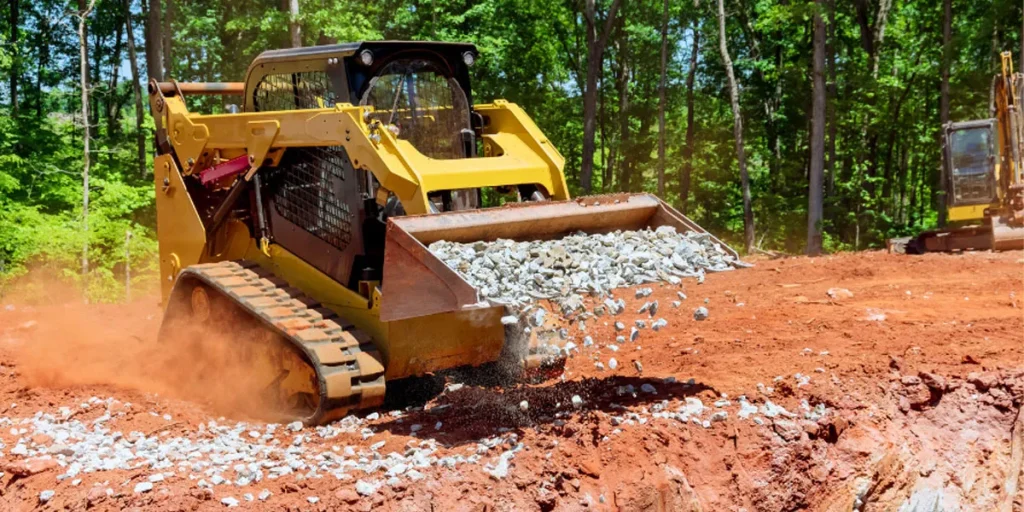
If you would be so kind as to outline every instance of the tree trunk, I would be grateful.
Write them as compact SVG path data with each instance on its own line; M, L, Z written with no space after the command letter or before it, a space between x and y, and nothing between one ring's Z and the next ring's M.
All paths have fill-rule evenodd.
M21 79L20 72L20 50L19 48L20 0L10 0L9 11L10 44L11 50L11 66L10 83L9 87L11 115L15 118L19 113L18 86Z
M607 137L606 128L605 130L607 120L605 104L606 104L603 85L604 81L602 76L598 81L599 101L599 124L601 147L600 153L602 157L602 182L601 191L606 192L611 191L613 170L613 165L611 161L614 160L614 149L609 148Z
M873 51L871 55L871 69L873 78L877 79L881 50L881 46L884 40L884 38L888 15L892 5L892 0L880 0L873 33Z
M661 51L659 93L659 127L658 150L658 195L663 198L665 194L666 123L665 118L667 77L668 15L668 8L669 4L668 0L663 0L663 16L661 30Z
M163 44L161 12L161 4L160 0L148 0L148 11L145 26L145 53L147 72L149 79L160 81L164 81L163 67Z
M827 151L828 155L826 171L827 175L827 184L826 189L828 198L833 196L836 178L836 143L838 119L836 106L837 96L836 47L835 38L836 30L835 9L836 11L835 0L829 0L828 7L829 12L826 39L827 69L828 74L826 86L826 120L828 127L828 140Z
M83 193L82 197L83 217L83 243L81 259L81 269L83 280L87 278L89 270L89 260L88 256L89 244L89 183L90 149L89 102L88 44L86 28L87 18L95 6L96 0L90 0L89 4L85 7L85 0L79 0L79 11L77 32L79 41L81 104L81 117L83 125Z
M299 19L299 4L298 0L288 0L289 16L289 29L291 45L294 49L302 46L300 27L298 17Z
M172 70L173 66L172 24L175 16L175 0L164 0L165 6L162 21L163 21L162 34L163 58L163 75L165 79L173 78Z
M1000 54L1002 49L1000 34L1000 23L999 10L994 8L991 11L993 15L992 23L991 54L994 66L997 70L1001 64Z
M899 174L900 178L899 197L897 208L896 222L906 226L905 208L906 198L908 159L909 155L913 148L909 146L913 145L912 141L911 144L902 148L902 154L900 160Z
M680 182L681 213L687 213L689 193L693 164L695 125L694 85L699 53L700 33L695 21L692 30L693 40L686 83L687 124L683 157L684 163Z
M585 15L586 23L587 59L585 88L583 92L584 140L583 140L580 182L584 194L591 193L593 168L593 156L595 149L595 125L597 90L596 92L597 78L601 68L598 56L603 57L603 48L599 49L596 43L594 0L586 0L586 11Z
M905 214L909 226L915 226L917 217L915 216L917 203L919 195L916 189L917 187L916 182L918 174L924 174L924 167L921 163L923 159L916 157L914 163L909 167L908 186L910 197L908 206ZM914 145L919 149L914 153L920 156L920 144Z
M811 150L810 164L807 245L806 250L808 255L819 255L822 250L823 189L823 181L825 158L825 116L826 102L825 79L825 27L821 14L822 1L818 0L813 18L813 64L812 97L812 121L810 146Z
M776 193L783 181L782 170L782 138L779 128L779 123L776 119L776 114L780 108L783 91L783 79L777 76L770 79L775 82L772 95L767 95L763 103L765 111L765 129L768 146L771 152L771 157L768 161L769 169L769 175L768 184L772 193ZM782 52L782 44L775 46L775 61L776 69L783 69L785 64ZM762 80L767 82L768 78L762 74ZM777 37L781 40L782 36L779 33Z
M100 29L92 32L94 44L91 57L94 62L89 66L90 80L90 84L94 87L101 84L100 73L101 66L100 65L105 46L102 41ZM100 118L100 104L102 97L102 86L99 94L90 94L90 98L93 103L90 107L91 123L92 127L98 127ZM96 91L90 91L91 93Z
M50 33L51 27L49 17L42 15L37 18L38 34L38 43L39 53L37 61L37 67L36 88L35 92L36 100L35 108L36 112L36 118L41 120L43 112L43 77L45 70L49 69L50 59Z
M584 124L584 134L580 181L581 187L584 193L590 193L592 188L592 182L595 146L597 98L597 76L601 73L604 49L619 7L621 0L613 0L607 16L602 34L598 37L596 33L596 11L595 0L586 0L584 17L586 21L586 38L588 50L588 55L586 73L586 86L583 92L584 106L583 110Z
M618 151L619 157L618 162L619 168L618 181L619 191L630 191L631 181L629 145L631 137L630 122L629 72L628 51L628 36L622 31L618 49L619 69L618 81L619 95L619 147Z
M892 5L892 0L880 0L873 25L870 20L868 0L856 0L855 6L857 21L859 26L862 45L869 58L869 68L873 78L877 78L881 45L884 40L885 31L888 15Z
M119 116L116 115L120 104L119 95L117 90L120 72L121 60L121 53L124 34L123 28L123 24L119 23L115 29L115 41L111 63L111 76L106 104L107 130L107 136L110 137L116 133L119 128Z
M951 0L943 0L943 18L942 39L943 43L941 60L940 107L940 130L944 130L945 125L950 121L950 110L949 89L951 50L951 35L952 13ZM938 224L941 228L946 225L947 218L946 197L946 184L948 180L949 168L945 150L941 150L941 164L938 183L934 185L938 198L936 207L938 214Z
M752 208L752 202L749 177L746 165L746 157L744 148L742 118L740 107L739 92L734 73L732 61L729 55L726 38L724 0L717 0L720 43L719 47L727 75L730 93L730 98L734 121L734 133L738 164L740 173L744 215L744 233L745 249L748 254L754 249L754 218Z
M130 6L130 0L123 0L123 5L125 20L125 28L127 35L127 43L132 80L133 92L135 106L136 128L139 174L142 179L146 177L146 158L145 135L143 129L144 117L140 78Z

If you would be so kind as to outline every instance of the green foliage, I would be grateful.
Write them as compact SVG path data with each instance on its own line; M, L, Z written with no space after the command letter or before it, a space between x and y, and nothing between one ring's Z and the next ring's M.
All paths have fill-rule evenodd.
M936 224L939 163L939 84L942 59L942 3L930 0L894 0L873 71L867 42L876 26L878 2L727 1L727 41L739 84L759 247L799 253L806 237L811 93L812 17L818 11L828 23L828 146L825 207L824 244L831 251L879 247L887 237L913 233ZM133 37L144 67L146 2L131 1L134 34L125 34L121 0L99 0L88 22L92 141L89 231L82 231L82 122L79 117L78 40L62 0L21 1L18 45L13 45L8 15L0 21L0 232L0 292L29 268L44 269L97 300L118 300L123 292L125 231L131 231L131 275L140 276L157 265L152 181L138 169L136 135L141 128L151 154L153 123L147 110L143 127L137 128L125 38ZM521 104L565 156L570 189L579 193L583 125L582 102L588 52L583 0L483 0L300 0L299 22L303 45L370 39L471 41L481 53L473 72L473 100L479 104L502 98ZM738 244L742 235L742 205L726 80L721 58L714 2L669 2L666 102L666 201L679 205L689 116L694 118L693 170L686 214L727 241ZM599 78L594 190L656 191L662 1L624 1L608 37ZM167 36L169 77L182 81L243 81L248 64L261 51L289 46L287 1L162 0ZM1019 0L953 2L950 102L953 121L987 117L991 77L998 69L998 50L1020 48L1022 11ZM239 100L205 97L189 100L194 111L215 112ZM693 112L688 112L686 82L692 52L697 51ZM19 114L13 117L8 77L18 72ZM597 0L597 24L602 33L611 0ZM81 249L88 240L90 273L79 275ZM497 193L489 193L488 202L501 202Z
M96 148L92 176L88 235L83 231L81 178L79 170L82 157L73 117L54 112L41 119L26 116L12 117L7 110L0 112L0 297L30 270L76 289L91 301L116 301L124 298L126 232L133 232L128 248L129 261L137 293L153 286L152 279L157 263L153 225L153 186L138 175L132 146L118 143L113 137L102 137ZM82 249L88 238L90 271L84 276L80 273Z

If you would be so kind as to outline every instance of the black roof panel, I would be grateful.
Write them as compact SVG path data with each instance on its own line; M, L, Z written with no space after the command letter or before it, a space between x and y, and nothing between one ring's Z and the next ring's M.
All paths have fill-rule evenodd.
M256 58L253 64L258 64L300 60L304 58L318 58L330 56L342 57L354 54L364 48L393 49L419 49L439 51L457 51L461 52L470 51L477 53L476 46L470 43L425 41L362 41L360 42L352 42L295 48L287 48L264 51Z

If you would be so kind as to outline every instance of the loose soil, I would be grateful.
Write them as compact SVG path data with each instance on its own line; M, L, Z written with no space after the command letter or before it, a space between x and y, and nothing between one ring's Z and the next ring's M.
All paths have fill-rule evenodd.
M26 476L18 473L19 456L9 454L19 435L0 430L1 510L220 510L222 497L272 490L269 500L240 503L245 510L758 510L970 510L1024 512L1024 260L1018 252L909 256L872 252L821 257L754 260L755 268L709 275L704 284L656 285L652 296L641 300L625 289L626 313L566 326L579 349L567 362L564 378L506 389L468 384L446 392L440 377L395 385L379 418L365 422L378 433L366 441L357 433L324 440L313 434L306 449L329 451L333 445L364 447L381 440L399 449L411 440L433 438L449 453L471 452L481 439L512 432L522 444L504 478L495 478L481 464L425 470L425 480L384 487L368 498L353 494L353 481L291 475L241 488L217 486L211 494L181 472L139 495L132 488L153 471L103 471L79 475L83 482L58 481L59 467ZM247 420L231 398L232 384L204 371L200 387L181 380L200 378L179 368L183 359L162 357L154 345L161 312L154 298L128 305L0 305L0 416L15 419L78 405L94 397L113 397L133 406L106 425L113 430L186 436L214 417ZM638 341L609 349L616 336L613 321L654 320L636 311L645 301L659 300L657 316L669 322L662 330L642 329ZM715 401L728 400L726 420L703 424L658 417L659 410L674 410L690 396L715 412ZM795 414L739 418L736 406L741 395L758 407L769 401ZM698 305L710 310L706 321L692 319ZM40 504L39 493L54 489L53 499ZM688 296L677 309L671 306L680 290ZM582 397L583 407L573 408L573 394ZM583 336L590 336L596 344L583 348ZM406 412L399 418L387 413L400 408ZM414 423L428 426L414 433Z

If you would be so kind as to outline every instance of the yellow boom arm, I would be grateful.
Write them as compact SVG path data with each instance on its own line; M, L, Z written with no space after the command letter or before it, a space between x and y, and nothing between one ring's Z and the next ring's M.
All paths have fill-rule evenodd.
M475 111L490 119L483 131L484 156L479 158L443 160L427 157L407 141L398 139L378 122L367 120L374 107L339 104L333 108L215 115L199 115L190 113L181 97L155 94L151 96L155 113L165 109L168 137L185 175L192 174L222 161L245 154L250 164L247 179L263 165L276 165L287 147L345 146L356 168L371 171L384 189L393 193L400 199L408 214L429 213L428 194L435 191L527 184L541 185L552 199L570 199L563 172L564 159L528 116L517 105L501 100L475 107Z

